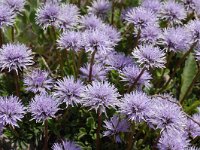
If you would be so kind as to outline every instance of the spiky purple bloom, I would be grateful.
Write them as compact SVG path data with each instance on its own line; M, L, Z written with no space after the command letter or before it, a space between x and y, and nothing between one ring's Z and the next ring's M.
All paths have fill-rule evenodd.
M53 81L48 72L43 70L37 69L36 69L32 71L27 74L24 79L25 90L28 91L35 93L42 92L40 93L44 93L50 90L51 90L53 82Z
M130 127L130 124L127 119L120 119L120 117L116 115L115 115L109 120L104 121L104 128L106 128L106 131L103 132L103 135L106 136L114 136L116 142L121 142L121 139L119 134L122 132L128 132Z
M143 45L145 46L140 46L133 51L132 54L137 60L138 63L143 66L143 65L148 68L164 68L165 66L166 61L165 58L165 54L159 47L155 47L152 45Z
M200 21L198 20L193 20L189 22L186 26L187 31L190 33L191 41L192 43L196 42L200 40Z
M132 85L135 81L141 72L143 70L135 65L131 65L131 66L124 67L122 71L121 70L121 75L122 81L126 82L129 86L133 86ZM137 82L137 85L140 89L140 87L144 86L148 88L150 87L150 80L152 79L150 74L146 71L144 71L144 72Z
M158 13L160 10L162 6L162 2L161 4L160 0L152 0L154 1L150 0L144 0L141 5L143 7L146 9L149 9L155 13Z
M199 148L195 147L188 147L188 148L184 150L199 150Z
M161 10L159 16L161 19L165 21L171 25L178 24L182 24L182 22L181 21L185 19L187 16L186 12L184 8L184 6L179 3L174 1L175 0L172 0L164 2Z
M59 12L58 18L58 22L59 22L57 27L60 28L65 29L63 30L68 29L72 28L78 24L79 14L79 10L77 6L73 4L63 4L65 5L61 5Z
M93 1L91 6L88 6L88 12L92 14L94 14L101 17L102 15L102 17L108 13L108 12L111 8L111 3L107 0L95 0Z
M182 27L178 27L176 28L171 28L165 29L161 38L162 39L160 43L161 45L165 46L166 51L167 50L170 50L176 52L185 52L189 50L190 44L190 36L189 32L184 28Z
M96 112L99 111L101 115L101 113L106 113L106 108L115 108L118 102L118 98L119 94L117 91L117 90L113 85L106 81L104 82L93 81L91 85L90 84L86 86L81 96L82 98L82 102L83 106L90 107L90 109L95 109Z
M82 32L72 31L67 31L63 33L62 34L58 40L57 41L59 48L69 50L79 51L83 46L84 44L82 38Z
M32 100L29 105L29 109L28 107L29 112L31 112L33 119L37 120L36 121L36 122L45 121L46 119L53 118L55 117L55 113L59 110L58 106L58 102L50 95L44 94L39 94L41 95L36 95Z
M158 128L162 130L173 128L177 129L178 130L182 130L186 127L187 119L186 117L179 106L172 101L176 101L176 100L168 95L167 96L163 95L163 97L157 97L153 99L152 100L150 106L149 113L148 111L147 121L150 126L154 128Z
M9 71L9 72L14 69L17 73L19 68L19 70L26 69L28 65L29 66L33 64L33 54L31 50L26 45L18 43L13 44L9 43L10 44L3 45L1 49L0 50L0 66L1 70L5 70L5 69Z
M155 44L158 40L160 37L162 33L160 29L161 28L159 28L156 26L147 26L146 28L141 31L140 37L139 41L142 43L148 43Z
M187 122L187 126L186 130L188 133L189 137L195 138L199 136L200 136L200 126L192 120L190 119L188 119ZM194 114L192 117L195 121L200 122L200 114Z
M150 100L148 96L144 93L139 91L136 91L129 94L125 94L123 98L122 98L120 103L119 104L119 112L123 114L127 115L130 120L137 122L145 121L146 115L147 111L148 113L149 104L149 100Z
M55 86L55 91L53 95L59 100L61 101L59 102L65 102L67 106L69 105L74 106L74 103L76 106L79 102L80 104L80 96L82 92L83 88L83 83L79 80L78 79L76 80L71 76L69 77L65 77L61 80L58 80Z
M15 20L15 16L16 16L12 9L10 9L10 8L6 6L1 4L0 7L0 28L2 28L4 26L12 26L14 24Z
M156 25L157 23L157 19L154 13L147 9L140 7L136 7L138 8L133 8L127 11L127 12L124 19L130 24L133 24L134 26L137 30L139 29L143 29L148 26Z
M0 123L2 123L4 125L10 125L14 127L15 126L19 127L18 126L17 122L18 122L19 120L20 122L23 117L25 113L25 109L18 97L14 96L10 96L6 97L0 97Z
M3 4L11 9L16 13L21 13L19 12L23 11L25 3L25 0L3 0L2 4L3 2Z
M93 50L102 51L109 51L113 49L114 43L110 40L108 35L105 34L105 33L98 29L94 29L96 30L86 30L83 34L83 38L86 52L87 51L95 51Z
M131 66L133 65L133 61L131 57L129 56L125 56L125 54L123 53L117 53L115 52L110 55L109 56L106 63L108 65L113 69L121 70L125 67L127 66Z
M92 14L88 15L86 15L81 17L80 20L80 26L85 29L95 29L101 27L103 25L103 21L99 18L96 16Z
M200 6L200 1L196 0L183 0L183 3L185 7L186 11L188 11L190 13L194 12L198 14L199 14Z
M49 2L45 2L47 3L41 5L37 10L36 16L36 20L37 24L44 28L47 28L49 26L59 26L59 22L58 19L61 7L60 9L60 6L58 2L47 1Z
M103 65L99 64L94 64L92 68L92 81L96 80L101 81L107 80L106 79L107 71L108 71ZM89 76L90 69L90 65L89 63L87 64L83 67L80 68L81 74L81 78L82 78L87 80Z
M188 141L187 136L184 135L184 133L175 129L172 128L168 130L163 132L160 139L159 140L158 145L157 145L159 149L160 150L185 150L189 145L189 139Z
M54 150L81 150L81 148L77 145L75 145L77 144L72 141L66 140L64 141L61 142L63 143L55 143L52 148Z

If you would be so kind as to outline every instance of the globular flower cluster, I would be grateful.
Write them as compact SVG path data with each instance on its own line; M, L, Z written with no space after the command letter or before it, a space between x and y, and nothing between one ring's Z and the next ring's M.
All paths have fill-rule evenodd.
M54 150L81 150L81 148L73 142L68 140L64 140L66 141L62 141L62 143L55 143L52 148Z

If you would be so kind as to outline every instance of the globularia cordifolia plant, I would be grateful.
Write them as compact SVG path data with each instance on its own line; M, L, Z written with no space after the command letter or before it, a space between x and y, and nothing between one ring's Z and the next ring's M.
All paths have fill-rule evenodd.
M109 149L118 150L200 150L200 83L200 0L92 0L34 0L0 0L0 119L0 149L41 150L105 150Z

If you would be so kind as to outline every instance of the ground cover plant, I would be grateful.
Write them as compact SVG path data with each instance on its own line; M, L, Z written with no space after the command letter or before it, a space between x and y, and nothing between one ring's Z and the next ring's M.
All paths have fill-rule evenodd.
M196 150L200 149L200 43L200 0L111 0L17 0L0 0L0 107L0 149L5 150L93 150Z

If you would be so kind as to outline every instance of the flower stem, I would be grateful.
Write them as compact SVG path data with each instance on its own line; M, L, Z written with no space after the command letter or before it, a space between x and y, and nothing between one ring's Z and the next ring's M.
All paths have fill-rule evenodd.
M76 64L76 58L75 51L72 51L72 56L73 62L74 72L74 76L76 80L77 78L78 70Z
M115 5L114 0L112 0L112 8L111 19L111 23L113 26L114 22L114 17L115 9Z
M1 27L0 29L0 49L2 47L3 41L3 35Z
M14 34L15 30L14 32L14 25L13 27L12 25L11 30L12 41L13 43L15 38Z
M44 125L44 137L45 139L44 138L45 141L43 150L48 150L48 120L45 120Z
M20 89L19 80L19 76L17 72L15 70L14 75L15 82L16 94L19 98L20 96Z
M128 140L127 150L132 150L133 144L133 138L135 130L135 122L133 122L132 125L132 130L129 135Z
M138 80L140 79L144 72L145 72L146 68L144 67L140 73L135 80L133 84L129 87L128 92L129 93L132 91L137 84Z
M186 58L192 51L196 45L196 43L194 43L191 47L183 56L180 60L175 67L175 68L172 74L166 83L167 84L163 84L165 85L157 92L155 93L159 93L165 90L165 89L168 85L170 82L174 77L178 69L182 64L185 60Z
M96 150L100 150L101 148L100 149L101 145L100 138L100 133L102 122L102 116L100 112L100 109L98 109L98 114L97 112L98 118L98 125L96 133Z
M199 77L200 73L200 68L198 68L198 71L192 81L188 88L183 97L180 101L181 105L183 103L186 97L187 97L193 86Z
M89 77L88 81L91 82L92 80L92 68L94 64L95 53L97 52L96 48L92 53L90 64Z
M82 63L82 59L83 53L85 51L81 50L79 53L78 58L77 70L77 72L78 70L77 75L79 75L80 69L80 67Z

